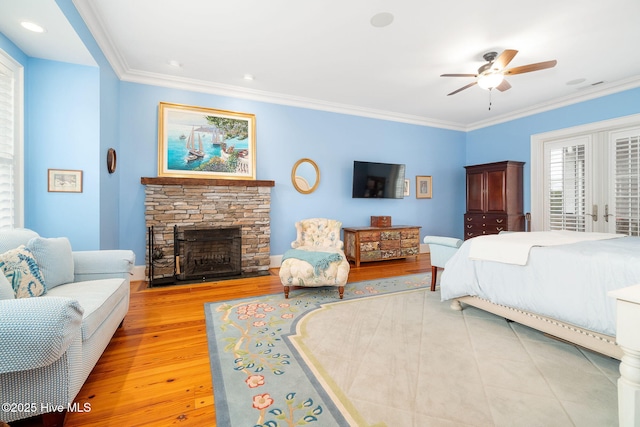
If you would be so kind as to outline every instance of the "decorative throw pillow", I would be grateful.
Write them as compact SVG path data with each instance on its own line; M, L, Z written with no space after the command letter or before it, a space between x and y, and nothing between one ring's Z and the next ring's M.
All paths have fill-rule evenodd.
M11 285L3 273L0 272L0 300L10 299L14 299L15 298L15 294Z
M36 260L31 252L24 244L17 248L6 252L0 255L0 267L7 279L12 285L16 298L32 297L42 295L46 293L46 287L44 279L40 271Z
M51 289L56 286L74 281L74 262L72 252L71 245L68 239L63 237L57 238L49 238L35 237L28 241L27 247L32 253L35 258L42 273L46 280L46 285L47 289Z

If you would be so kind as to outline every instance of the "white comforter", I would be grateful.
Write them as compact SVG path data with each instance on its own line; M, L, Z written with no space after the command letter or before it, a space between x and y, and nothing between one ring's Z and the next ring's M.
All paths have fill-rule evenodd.
M479 236L471 240L469 258L473 259L523 265L527 264L530 248L537 246L553 246L570 244L584 241L601 240L624 237L624 235L620 234L589 232L590 233L562 230L550 231L507 233L492 235Z
M533 312L560 320L591 330L615 336L615 300L607 295L608 291L640 283L640 237L624 237L609 240L591 241L548 247L531 247L527 265L519 265L469 259L469 252L473 239L467 240L447 263L441 278L441 298L445 300L467 295L478 296L497 303Z

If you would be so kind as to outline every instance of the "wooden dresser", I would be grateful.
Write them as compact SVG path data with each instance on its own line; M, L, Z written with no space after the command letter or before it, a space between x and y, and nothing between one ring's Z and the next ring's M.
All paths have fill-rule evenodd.
M464 216L464 239L481 235L496 234L503 230L514 231L525 231L525 219L523 211L523 162L508 161L466 166L466 212Z
M415 226L397 225L399 226L379 227L357 227L343 228L345 251L345 255L348 261L354 261L356 266L359 267L361 262L379 261L384 260L403 258L410 256L418 256L420 251L420 226Z

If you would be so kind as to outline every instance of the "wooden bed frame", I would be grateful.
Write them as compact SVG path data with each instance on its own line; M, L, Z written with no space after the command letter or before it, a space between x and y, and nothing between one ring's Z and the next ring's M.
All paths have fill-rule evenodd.
M503 305L497 304L485 299L475 296L464 296L452 300L451 304L451 308L458 311L463 309L461 303L476 307L483 310L535 329L576 345L605 355L616 359L621 360L623 351L616 343L615 337L610 336L587 330L571 324L523 310Z

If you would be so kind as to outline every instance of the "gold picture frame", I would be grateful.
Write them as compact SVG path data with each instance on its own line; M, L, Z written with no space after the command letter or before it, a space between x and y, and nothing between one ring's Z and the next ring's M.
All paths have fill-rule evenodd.
M256 136L255 115L253 114L161 102L159 106L159 127L158 176L167 177L256 180Z
M416 176L416 198L420 199L421 198L428 199L432 198L432 176Z
M410 196L410 181L409 179L405 179L404 182L404 187L403 196L406 197Z
M48 192L61 192L82 193L82 186L83 170L72 170L48 169Z

